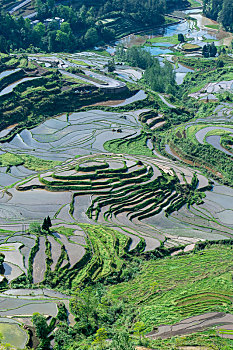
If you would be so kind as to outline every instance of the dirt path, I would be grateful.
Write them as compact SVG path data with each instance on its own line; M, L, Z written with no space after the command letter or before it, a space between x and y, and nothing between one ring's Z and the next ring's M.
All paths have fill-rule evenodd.
M204 314L195 316L185 319L180 322L173 325L162 325L158 327L157 331L153 331L145 336L154 339L164 339L179 335L179 336L187 334L196 333L194 332L202 331L210 327L221 325L222 328L227 325L233 325L233 314L227 314L219 312L213 312Z

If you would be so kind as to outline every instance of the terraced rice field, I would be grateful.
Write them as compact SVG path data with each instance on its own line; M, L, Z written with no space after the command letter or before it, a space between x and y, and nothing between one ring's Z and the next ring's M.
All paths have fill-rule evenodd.
M71 275L79 262L91 258L90 247L85 234L75 234L74 232L82 232L79 227L80 223L95 225L97 223L112 228L129 239L127 251L132 251L141 247L145 252L153 250L166 239L165 246L170 247L194 243L199 239L229 237L232 233L231 225L228 225L228 209L216 208L210 197L209 190L213 187L200 172L196 174L185 167L173 164L164 157L150 158L144 156L106 155L103 144L114 136L131 142L140 131L140 118L147 118L147 112L143 110L130 113L116 113L95 110L64 115L50 120L31 130L25 130L11 141L3 144L4 151L23 152L39 156L46 149L45 158L51 160L64 160L62 165L57 165L49 171L38 174L31 174L6 191L2 190L0 218L1 224L10 227L16 224L16 234L10 238L10 242L18 242L18 250L22 257L23 265L8 266L7 275L9 281L14 280L13 276L19 276L21 269L30 281L36 283L49 283L53 286L58 285L68 268ZM52 218L53 232L38 240L37 235L18 234L25 223L40 221L48 215ZM101 153L71 158L76 154L90 153L92 149ZM65 233L71 223L76 229L67 237ZM76 283L82 283L85 273L76 278ZM28 241L22 246L19 245L25 235ZM31 255L32 247L35 252ZM120 127L122 132L117 132ZM64 230L59 229L63 226Z
M227 328L233 321L231 313L232 307L233 293L231 279L232 275L231 271L232 265L231 257L232 251L232 246L217 245L213 245L202 250L187 255L183 255L171 258L169 257L153 262L150 260L144 265L141 273L130 282L120 284L109 288L109 295L116 300L119 298L124 299L131 308L138 308L140 305L140 320L144 321L147 326L148 332L152 326L155 329L149 336L156 338L164 338L176 335L183 335L205 329L209 326L218 325Z
M233 179L231 173L233 128L231 128L232 103L222 102L208 106L210 114L204 117L201 108L196 118L184 124L183 120L190 120L189 111L176 106L167 96L159 94L150 95L149 91L139 90L134 96L115 102L108 100L101 89L114 84L114 80L104 75L109 58L92 53L81 53L73 55L30 56L30 63L34 62L38 70L29 76L17 76L23 74L20 68L8 69L0 74L1 98L9 98L13 104L17 96L27 99L32 95L43 102L42 96L52 93L63 101L71 101L71 106L65 105L53 113L48 105L39 105L37 113L44 114L36 121L32 114L25 124L15 124L4 120L0 133L0 252L5 255L0 283L6 288L14 288L0 294L0 316L8 320L13 317L20 322L26 317L28 321L36 311L53 317L57 316L57 303L62 300L68 308L69 297L46 289L51 288L73 292L91 283L113 280L118 282L123 280L127 262L135 255L157 258L155 251L162 243L164 248L171 248L172 256L162 260L146 262L140 275L128 282L110 287L107 293L116 301L119 297L135 308L140 307L140 318L146 325L148 332L154 326L159 329L150 336L156 340L199 330L208 326L223 326L217 330L223 336L229 336L233 322L231 315L233 298L231 268L232 246L212 246L199 252L194 245L207 239L214 241L232 237L233 190L226 186ZM189 97L201 104L212 95L217 102L224 89L230 92L232 85L228 82L210 83ZM83 83L65 78L61 76L55 81L40 74L45 65L63 71L70 67L83 69ZM122 65L116 68L116 74L127 82L134 83L142 77L143 71ZM42 229L41 224L49 215L52 226L48 229ZM164 146L163 155L155 150L158 140ZM201 159L195 156L194 145L201 148ZM87 104L76 104L83 96L87 96ZM74 324L74 318L69 313L69 323ZM101 73L92 72L90 67L99 69ZM72 97L65 95L70 88L72 92ZM86 84L88 79L93 83L91 88ZM101 87L100 92L94 89L93 85ZM177 126L179 119L181 114L182 125ZM6 84L6 79L12 79L11 84ZM36 85L39 80L43 83L41 87ZM126 84L118 81L120 88ZM172 159L165 156L167 151ZM135 103L139 108L131 108ZM54 98L54 105L59 102Z
M47 121L34 129L21 131L12 141L2 144L2 150L6 152L11 152L15 154L20 154L24 153L48 160L64 161L77 155L84 155L93 152L104 152L103 144L107 141L112 139L134 136L140 132L141 127L137 118L137 113L123 113L105 112L97 110L93 110L88 112L73 113L69 115L63 115Z
M207 124L202 121L197 120L197 122L192 123L179 127L174 131L173 135L168 138L168 143L164 149L172 156L187 163L192 165L196 164L205 168L208 172L213 174L219 178L223 179L231 185L231 171L232 163L231 159L233 154L232 149L232 141L233 129L230 123L226 124L217 122Z
M61 293L44 289L10 289L5 292L1 293L0 299L1 303L0 313L1 315L1 326L3 322L9 324L16 324L21 322L23 318L28 318L28 322L25 323L31 324L30 318L34 312L38 312L46 315L55 317L57 314L57 303L62 302L67 304L69 297ZM73 323L73 317L70 313L68 316L71 323ZM25 336L24 337L24 341L26 341Z
M28 336L27 334L20 326L17 322L12 322L8 323L6 319L5 322L1 322L0 325L0 330L3 337L2 341L3 343L7 343L20 349L24 349L26 345L28 340Z
M227 234L231 236L231 229L223 231L221 224L216 224L214 211L212 222L207 215L199 214L199 208L205 205L204 192L212 188L207 179L200 174L196 175L185 168L179 166L171 169L167 160L142 157L140 161L134 156L108 156L99 154L91 156L85 156L70 160L50 171L29 177L27 181L18 182L12 189L8 189L8 200L2 204L2 211L1 220L2 224L15 229L15 233L6 241L9 246L14 244L19 254L14 265L8 268L6 277L11 281L16 277L24 274L28 280L37 284L49 283L52 287L58 285L66 275L71 281L79 264L89 261L92 267L95 254L89 250L94 248L91 238L91 233L81 223L94 225L98 223L115 230L114 232L127 240L123 244L127 252L137 249L146 251L154 250L167 237L166 246L176 246L180 244L193 244L199 239L207 236L211 226L212 232L216 234L216 239ZM52 231L39 238L36 233L29 234L25 232L25 223L41 220L49 214L52 219ZM188 229L184 209L178 210L185 204L189 205L192 216L187 219L193 230ZM80 276L75 278L76 283L82 283L87 274L80 270ZM6 252L6 262L11 260L7 256L12 253ZM194 228L199 225L203 225L200 231ZM97 279L106 274L102 272ZM98 246L103 243L97 240ZM96 274L92 271L93 279ZM116 264L119 270L121 265ZM107 269L107 274L112 272ZM98 229L95 234L97 238Z

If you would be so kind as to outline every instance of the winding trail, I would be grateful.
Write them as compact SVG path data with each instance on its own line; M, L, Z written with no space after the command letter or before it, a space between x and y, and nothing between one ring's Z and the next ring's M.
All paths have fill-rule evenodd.
M177 106L173 105L166 100L162 95L158 93L158 95L162 101L163 102L170 108L175 109L176 107Z

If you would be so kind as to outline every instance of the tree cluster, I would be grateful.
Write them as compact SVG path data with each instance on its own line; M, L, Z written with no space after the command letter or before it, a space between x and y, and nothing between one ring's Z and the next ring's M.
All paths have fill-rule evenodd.
M72 52L76 50L80 50L92 47L98 43L103 43L111 40L115 38L115 33L113 29L105 27L100 23L96 23L96 19L91 11L83 7L78 11L73 10L71 7L61 5L53 9L51 16L52 21L45 26L44 19L48 17L43 13L43 7L42 5L38 15L40 22L33 26L31 24L29 19L16 18L2 11L0 13L0 52L9 52L10 50L27 49L38 51L56 52L63 51ZM65 20L61 23L53 18L56 16Z
M202 55L206 58L211 57L215 57L217 53L217 49L214 43L214 42L210 44L208 44L203 46L202 51Z
M132 339L129 335L130 332L134 332L137 337L142 337L145 326L139 322L134 325L135 313L122 301L118 302L114 302L106 297L106 290L103 284L99 284L94 287L89 286L82 290L78 289L75 291L71 299L70 305L72 312L75 316L76 323L73 327L69 327L66 321L58 323L57 328L54 334L54 350L74 350L78 349L89 350L99 349L120 350L131 350L135 349ZM111 339L111 342L107 343L106 339Z
M45 218L44 219L42 226L42 230L49 232L50 231L50 227L52 227L52 225L50 217L49 216Z
M203 0L203 6L204 14L211 19L219 21L227 30L233 31L233 4L232 0Z
M134 23L141 26L152 26L159 25L164 23L164 15L167 9L171 7L171 2L167 0L118 0L108 1L102 0L85 5L81 2L70 3L76 6L56 4L54 0L35 0L35 9L38 13L36 18L40 21L35 25L31 24L30 19L16 18L3 11L0 12L0 52L9 52L10 50L27 49L36 51L57 52L64 51L71 52L86 49L112 41L116 39L115 27L108 24L105 20L110 18L114 21L122 18L125 23ZM185 0L172 0L172 6L180 5ZM62 23L55 17L64 20ZM45 22L46 19L52 19L49 22Z
M153 56L152 56L150 52L145 49L135 46L126 50L122 47L118 47L116 54L118 58L128 63L132 66L141 68L145 70L144 76L143 77L148 86L154 91L171 93L171 94L175 93L176 89L175 73L171 64L167 61L165 61L164 65L160 65L159 60Z

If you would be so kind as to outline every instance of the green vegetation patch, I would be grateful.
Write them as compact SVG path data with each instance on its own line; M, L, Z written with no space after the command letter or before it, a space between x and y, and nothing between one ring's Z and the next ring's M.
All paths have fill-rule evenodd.
M4 323L0 323L0 332L2 336L1 343L5 343L0 347L3 349L12 349L10 345L15 346L18 348L24 348L27 342L28 338L28 334L17 324L2 322ZM7 344L5 348L4 344Z
M141 273L134 279L128 282L109 287L109 296L115 300L124 299L128 305L140 309L140 318L146 325L150 329L161 324L173 324L191 316L198 315L208 312L233 312L232 303L233 298L232 269L231 259L232 253L232 246L222 245L213 245L202 250L176 257L169 257L155 261L151 260L143 263Z
M228 135L220 129L218 131L218 127L226 127L231 128L231 125L220 124L215 126L214 130L204 135L204 144L199 143L196 137L196 133L202 129L207 127L214 126L211 124L199 124L195 125L191 125L185 130L184 126L171 133L167 134L167 141L170 145L180 156L185 161L189 163L191 162L197 166L202 167L205 171L226 184L233 186L232 165L232 160L230 156L226 154L221 150L205 142L206 137L212 135L223 135L228 142L231 141ZM209 108L215 108L215 104L211 105L205 104L197 117L202 117L209 113ZM224 137L222 141L225 148Z
M183 44L182 49L186 51L195 51L200 49L200 46L198 45L188 43L184 43L186 44Z
M57 227L53 230L56 232L62 235L69 237L73 235L75 230L75 229L68 227L60 226L62 227Z
M60 162L59 161L55 161L45 160L29 155L17 155L12 153L6 152L8 153L1 154L0 157L0 166L7 167L22 165L23 165L30 170L39 171L43 171L53 167L60 164Z
M151 44L156 43L170 43L174 45L177 45L179 43L178 39L178 35L174 34L173 36L159 36L148 39L147 40L146 44L149 43Z
M113 140L105 142L104 147L107 151L114 153L123 153L127 154L140 155L153 156L153 152L147 147L147 138L148 138L146 134L142 133L141 135L135 138L128 140Z
M0 247L0 251L15 251L15 247L13 246L7 246L1 245Z
M188 0L189 4L190 2L191 7L197 7L201 6L201 3L199 1L193 0Z
M9 230L1 229L0 230L0 234L3 233L1 234L7 233L11 233L12 234L16 232L16 231Z
M69 61L78 65L87 66L89 65L85 62L81 60L77 60L71 59Z
M212 29L219 30L220 27L219 24L214 24L210 25L206 25L204 26Z
M73 288L76 289L78 286L83 285L91 280L94 281L102 280L111 276L120 276L122 270L125 264L123 256L127 252L129 248L130 238L113 229L101 226L96 226L85 224L80 224L80 227L88 234L89 244L92 249L93 254L91 259L75 277L72 283Z

